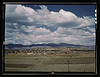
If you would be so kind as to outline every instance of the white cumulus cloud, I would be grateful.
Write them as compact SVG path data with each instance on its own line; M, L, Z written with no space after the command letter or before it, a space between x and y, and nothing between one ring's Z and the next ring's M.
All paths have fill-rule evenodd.
M42 43L66 43L77 44L90 45L94 44L95 40L95 28L93 28L91 27L95 25L95 19L93 17L87 16L79 17L77 16L73 13L69 11L65 11L64 9L60 9L58 12L54 11L49 11L49 9L44 5L39 5L41 9L36 9L38 10L28 7L27 7L23 5L7 5L6 8L6 21L5 26L5 42L6 44L11 43L25 44ZM51 31L51 28L54 28L55 30L56 31Z

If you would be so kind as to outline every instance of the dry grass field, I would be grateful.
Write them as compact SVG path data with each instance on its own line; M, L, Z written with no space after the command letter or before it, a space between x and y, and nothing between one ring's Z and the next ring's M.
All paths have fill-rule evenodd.
M67 48L61 47L63 48L38 48L26 50L5 50L5 71L8 72L8 71L11 72L13 71L18 72L53 72L51 71L60 72L95 72L95 51L90 51L85 49L79 48L74 49L72 48Z

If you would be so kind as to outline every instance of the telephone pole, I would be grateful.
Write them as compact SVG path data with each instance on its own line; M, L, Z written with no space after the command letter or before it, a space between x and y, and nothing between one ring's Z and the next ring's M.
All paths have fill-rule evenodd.
M68 62L68 72L70 72L69 67L69 60L67 60Z

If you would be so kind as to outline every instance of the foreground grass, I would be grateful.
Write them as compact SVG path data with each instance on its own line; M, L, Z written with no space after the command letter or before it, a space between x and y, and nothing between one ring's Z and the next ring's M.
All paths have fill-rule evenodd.
M16 54L12 53L8 54L5 55L5 71L9 71L12 72L10 71L21 72L19 71L26 72L51 72L53 71L58 72L70 72L68 71L73 72L95 72L95 54L93 53L82 52L76 51L79 53L75 53L61 54L44 54L30 53L32 54L24 53L20 53Z

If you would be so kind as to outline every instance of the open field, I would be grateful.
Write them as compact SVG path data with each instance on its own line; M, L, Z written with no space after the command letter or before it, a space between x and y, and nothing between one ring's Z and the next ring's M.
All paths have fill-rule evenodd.
M75 49L69 48L37 48L37 49L21 50L5 50L5 71L12 71L21 72L19 71L24 72L52 72L52 71L59 72L95 72L95 51L91 51L84 49L80 48L79 50L79 48Z

